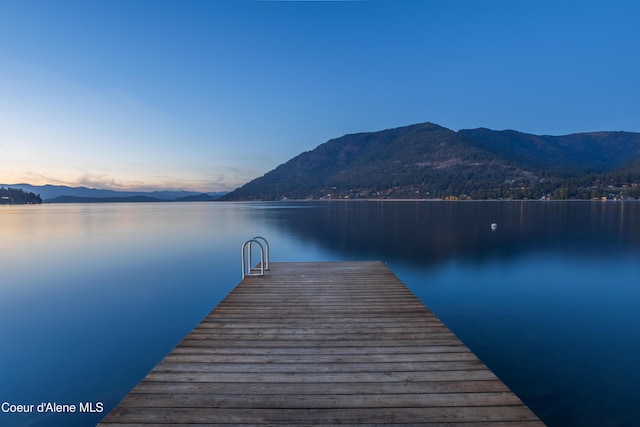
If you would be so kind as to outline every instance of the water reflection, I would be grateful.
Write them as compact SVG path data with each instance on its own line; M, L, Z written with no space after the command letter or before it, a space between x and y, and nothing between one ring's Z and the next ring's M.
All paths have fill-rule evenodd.
M277 209L266 213L274 224L299 239L321 245L346 257L379 259L411 263L425 266L437 264L447 259L461 257L480 260L493 256L516 256L522 252L560 248L568 251L606 253L610 250L640 247L640 203L586 203L502 202L405 202L373 201L369 202L327 202L314 205L315 209ZM491 223L499 225L496 231L491 229Z
M239 231L253 228L234 206L222 204L110 204L91 205L56 205L0 207L0 249L3 255L0 261L0 323L3 327L0 357L0 401L77 403L81 401L103 402L107 412L187 333L238 283L239 272L237 248ZM80 426L95 425L103 414L0 414L0 425L29 426Z

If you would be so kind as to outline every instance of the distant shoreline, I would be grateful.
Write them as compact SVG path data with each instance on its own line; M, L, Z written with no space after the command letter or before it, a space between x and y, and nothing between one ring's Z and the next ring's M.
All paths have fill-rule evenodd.
M608 199L604 200L598 199L551 199L547 200L533 199L483 199L461 200L429 199L417 199L413 198L409 199L391 198L386 199L370 198L359 198L357 199L303 199L269 200L217 200L218 203L275 203L298 202L435 202L458 203L489 202L525 202L546 203L569 202L578 202L601 203L610 202L614 203L633 202L640 202L640 199Z
M84 205L105 204L151 204L168 203L172 204L187 203L281 203L341 203L402 202L447 203L512 203L516 202L521 203L614 203L640 203L640 199L612 199L602 200L572 199L545 200L525 199L489 199L467 200L422 199L372 199L368 198L364 199L298 199L276 200L234 200L230 201L222 200L163 200L159 199L151 200L133 200L124 198L118 199L104 198L106 199L57 201L45 200L40 205L61 205L80 204ZM9 206L38 205L41 203L0 203L0 206Z

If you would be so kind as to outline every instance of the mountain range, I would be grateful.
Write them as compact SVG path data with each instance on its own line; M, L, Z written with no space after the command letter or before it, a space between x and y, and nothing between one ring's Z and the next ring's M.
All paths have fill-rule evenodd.
M561 136L536 135L510 130L497 131L484 128L454 131L432 123L422 123L383 131L351 134L327 141L313 150L302 153L262 176L223 196L220 200L264 200L342 198L495 199L522 199L538 198L570 199L640 197L640 133L624 132L601 132L579 133Z
M162 191L144 192L120 191L82 187L72 187L60 185L48 185L38 186L27 184L0 184L0 188L5 187L18 189L39 195L45 203L98 202L155 202L178 201L212 201L217 199L226 193L202 193L186 191Z

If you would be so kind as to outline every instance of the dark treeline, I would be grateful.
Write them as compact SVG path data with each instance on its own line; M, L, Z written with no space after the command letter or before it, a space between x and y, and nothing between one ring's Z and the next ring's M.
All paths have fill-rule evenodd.
M27 192L21 189L0 187L0 204L41 204L42 200L40 196L36 194L31 192Z

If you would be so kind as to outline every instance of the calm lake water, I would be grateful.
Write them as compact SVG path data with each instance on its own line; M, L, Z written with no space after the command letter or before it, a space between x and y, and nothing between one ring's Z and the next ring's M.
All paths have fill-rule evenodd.
M240 245L257 234L270 241L272 261L384 260L402 281L480 357L548 426L640 426L640 202L371 202L80 204L0 207L0 321L2 348L0 355L0 403L34 405L34 413L18 414L0 411L0 425L31 426L94 426L240 281ZM75 413L37 413L38 403L76 405ZM80 404L99 412L80 414Z

